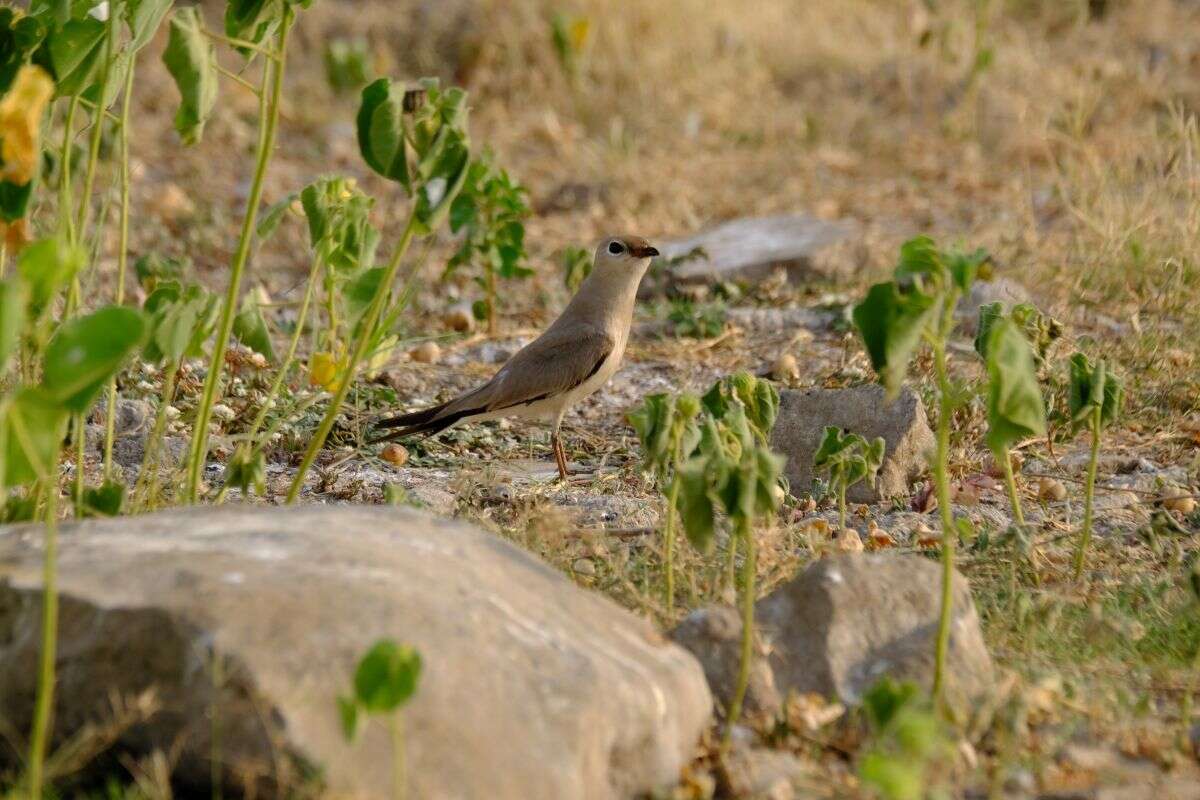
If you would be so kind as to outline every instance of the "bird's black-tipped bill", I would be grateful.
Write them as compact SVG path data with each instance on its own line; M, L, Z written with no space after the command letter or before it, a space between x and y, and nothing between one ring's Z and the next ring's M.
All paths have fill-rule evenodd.
M649 245L638 247L633 247L630 251L632 255L639 258L656 257L660 255L659 251L654 246Z

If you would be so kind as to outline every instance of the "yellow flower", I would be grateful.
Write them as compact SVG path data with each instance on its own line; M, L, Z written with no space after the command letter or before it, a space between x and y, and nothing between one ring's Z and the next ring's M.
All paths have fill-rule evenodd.
M0 102L0 159L4 163L0 167L0 179L20 185L29 183L38 169L40 152L39 142L41 121L44 110L54 91L54 83L46 71L36 65L26 65L21 67L9 90Z
M337 387L338 369L337 361L331 353L319 352L312 355L309 364L309 381L311 385L321 387L329 391L333 391Z

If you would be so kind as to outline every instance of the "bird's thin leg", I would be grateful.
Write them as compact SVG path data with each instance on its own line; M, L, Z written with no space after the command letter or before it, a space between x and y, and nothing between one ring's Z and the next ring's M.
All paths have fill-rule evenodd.
M555 457L560 479L565 481L568 477L567 462L558 429L556 428L551 435L551 443Z

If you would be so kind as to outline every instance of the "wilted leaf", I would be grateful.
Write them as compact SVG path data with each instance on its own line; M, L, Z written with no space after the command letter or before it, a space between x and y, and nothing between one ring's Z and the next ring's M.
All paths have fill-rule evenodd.
M931 314L936 307L936 298L915 287L902 290L894 281L872 285L865 299L853 308L853 320L861 335L873 366L890 397L894 397L899 392L908 369L908 365L930 320Z
M124 9L124 16L132 37L128 47L135 53L149 44L166 14L170 10L173 0L125 0Z
M35 316L41 313L61 288L67 285L83 264L85 256L80 248L70 246L57 238L39 240L23 250L18 261L18 271L29 290L30 311Z
M378 174L400 183L407 191L411 191L411 182L409 174L403 105L404 97L404 88L386 78L380 78L363 88L360 107L356 120L358 143L363 160Z
M193 145L200 140L205 125L216 103L218 87L218 72L214 47L202 31L203 24L197 7L184 7L176 10L170 21L168 43L162 57L180 92L181 100L174 124L185 145Z
M243 300L242 307L233 322L233 334L242 344L259 353L272 362L276 361L276 356L268 327L254 293L248 293Z
M987 353L986 363L989 379L987 399L989 426L986 443L996 452L1005 450L1022 438L1045 434L1045 408L1037 379L1033 353L1027 340L1016 324L1009 319L1000 316L992 324L985 349Z
M10 356L16 346L24 324L27 299L27 291L22 283L12 280L0 281L0 379L2 379Z

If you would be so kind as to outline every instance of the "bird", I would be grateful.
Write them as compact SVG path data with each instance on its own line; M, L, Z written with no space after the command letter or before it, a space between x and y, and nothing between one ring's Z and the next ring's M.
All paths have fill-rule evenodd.
M454 425L509 417L548 421L552 426L550 441L561 481L568 478L567 462L559 431L566 411L604 385L617 372L628 342L639 284L659 251L642 237L614 236L603 239L596 247L592 269L559 317L538 337L507 360L489 381L444 403L378 421L376 429L397 429L373 440L377 443L417 435L431 436Z

